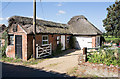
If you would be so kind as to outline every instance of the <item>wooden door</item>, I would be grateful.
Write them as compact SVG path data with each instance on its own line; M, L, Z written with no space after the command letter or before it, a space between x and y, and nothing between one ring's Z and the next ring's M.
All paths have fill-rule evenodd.
M15 56L21 59L22 59L22 35L16 35L15 38Z

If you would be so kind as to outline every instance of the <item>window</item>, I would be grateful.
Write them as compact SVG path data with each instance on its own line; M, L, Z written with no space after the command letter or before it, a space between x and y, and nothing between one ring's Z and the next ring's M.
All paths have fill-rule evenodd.
M100 36L96 37L96 46L100 46L100 37L98 37Z
M71 36L67 36L67 43L69 43L70 37Z
M9 45L14 45L14 35L9 35L8 40L9 38L8 42L9 40Z
M48 44L49 44L48 39L48 35L43 35L42 38L42 43L43 45Z
M61 43L60 42L60 36L57 36L57 44Z

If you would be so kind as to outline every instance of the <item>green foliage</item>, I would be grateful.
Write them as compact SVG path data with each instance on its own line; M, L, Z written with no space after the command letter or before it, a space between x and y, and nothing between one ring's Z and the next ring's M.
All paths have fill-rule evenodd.
M2 57L2 61L1 59L0 61L5 62L16 63L20 63L24 65L32 65L40 63L43 61L44 61L44 59L34 60L36 59L32 58L27 61L22 61L22 59L17 59L6 57Z
M1 50L2 54L2 57L6 57L6 53L5 53L7 46L8 35L6 31L2 34L2 40L3 38L5 40L5 44L6 45L2 46Z
M120 37L120 26L119 28L120 24L120 6L119 8L120 4L120 1L116 1L115 3L107 8L108 13L107 16L103 21L103 25L105 28L107 32L107 33L105 34L110 35L117 37Z
M60 42L57 46L56 50L52 53L53 55L54 56L59 54L62 53L62 48L63 46Z
M117 58L115 54L119 52L117 52L115 51L119 49L114 50L108 49L106 50L102 51L104 50L99 50L99 54L98 52L92 52L93 54L88 55L88 61L94 63L101 63L105 64L109 66L111 64L115 66L118 65L120 66L120 59ZM118 57L119 57L119 56L118 55Z
M23 61L21 59L17 59L6 57L2 57L2 61L5 62L15 63L19 63Z
M112 40L113 43L117 43L117 45L120 41L120 38L110 37L105 37L105 41L108 43L110 43Z
M72 50L73 49L75 48L75 37L72 36L70 37L69 46Z

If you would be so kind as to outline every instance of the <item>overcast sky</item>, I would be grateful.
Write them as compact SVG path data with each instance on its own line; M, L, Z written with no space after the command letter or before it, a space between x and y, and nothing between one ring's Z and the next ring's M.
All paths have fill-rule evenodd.
M38 0L37 5L37 17L38 19L42 19L52 21L61 23L65 23L65 24L69 21L71 17L79 15L83 15L93 24L101 30L103 31L103 27L102 27L103 25L102 20L106 18L107 13L106 8L113 4L115 2L44 2L40 3ZM0 9L2 9L2 17L0 17L0 24L6 24L6 25L8 24L7 21L8 18L15 15L22 16L32 17L33 15L33 2L2 2L2 7L1 5Z

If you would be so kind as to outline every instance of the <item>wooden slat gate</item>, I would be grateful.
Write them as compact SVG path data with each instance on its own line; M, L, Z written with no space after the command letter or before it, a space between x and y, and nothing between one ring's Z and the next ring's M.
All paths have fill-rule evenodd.
M48 56L52 54L52 44L50 42L50 44L39 46L40 45L36 44L36 58L40 58Z

